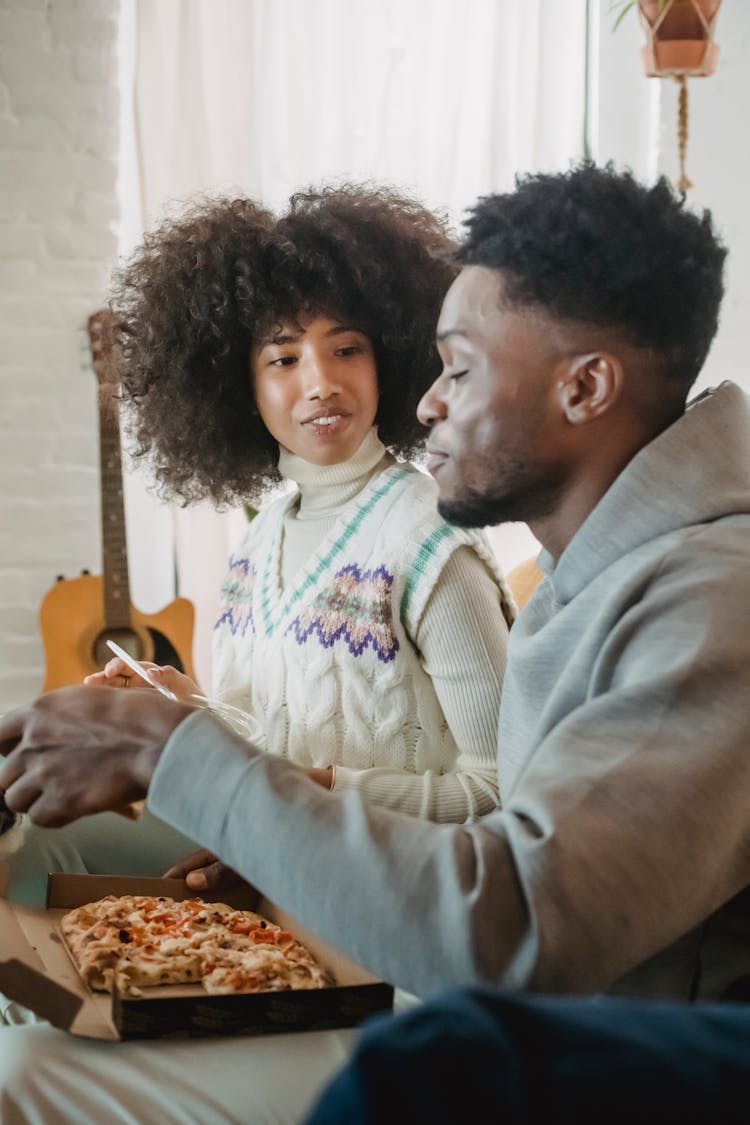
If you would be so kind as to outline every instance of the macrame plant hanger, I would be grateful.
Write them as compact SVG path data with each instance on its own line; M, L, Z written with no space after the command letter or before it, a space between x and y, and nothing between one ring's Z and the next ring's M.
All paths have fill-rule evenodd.
M721 0L637 0L642 25L646 36L646 44L642 49L642 57L645 74L650 77L673 77L679 85L677 137L680 175L677 188L684 193L693 186L687 175L686 166L688 135L688 98L687 77L711 76L715 69L720 48L714 41L714 30Z

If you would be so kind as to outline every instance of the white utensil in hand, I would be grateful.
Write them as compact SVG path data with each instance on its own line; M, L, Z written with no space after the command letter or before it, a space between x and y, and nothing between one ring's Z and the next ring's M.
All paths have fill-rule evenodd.
M264 748L265 739L257 722L250 714L232 705L219 700L212 699L200 694L191 694L187 700L205 708L209 708L237 731L260 748ZM123 662L159 692L172 701L178 701L179 697L169 689L153 679L148 669L144 668L123 649L112 640L107 640L106 644Z
M142 678L154 688L170 700L177 701L178 697L170 689L154 680L148 670L144 668L132 657L126 651L113 641L108 639L106 642L107 646L133 671Z

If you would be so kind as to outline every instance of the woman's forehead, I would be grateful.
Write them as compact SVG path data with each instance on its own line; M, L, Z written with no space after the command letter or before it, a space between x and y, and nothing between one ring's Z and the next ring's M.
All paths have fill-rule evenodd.
M315 307L308 306L291 312L279 312L269 318L260 331L257 338L257 346L301 338L312 328L319 329L324 332L330 330L346 330L357 331L369 336L368 329L362 318L342 310L335 310L323 306Z

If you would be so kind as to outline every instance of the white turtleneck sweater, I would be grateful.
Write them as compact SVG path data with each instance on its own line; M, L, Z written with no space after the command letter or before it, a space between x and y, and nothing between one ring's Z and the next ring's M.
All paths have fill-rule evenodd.
M440 821L459 821L487 812L498 803L496 734L507 637L507 597L484 536L450 527L437 515L435 482L412 467L396 462L372 430L354 457L342 464L318 467L282 449L278 466L283 476L297 484L297 491L272 503L254 520L232 561L215 634L215 696L250 712L263 728L267 748L309 767L335 764L335 789L357 788L368 801Z

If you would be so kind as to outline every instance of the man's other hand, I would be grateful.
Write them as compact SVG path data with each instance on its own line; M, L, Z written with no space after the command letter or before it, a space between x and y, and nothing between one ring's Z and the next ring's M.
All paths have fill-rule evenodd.
M58 827L85 815L118 808L144 797L164 745L175 728L195 709L189 704L171 702L153 690L112 691L102 687L71 686L44 694L34 703L0 717L0 754L6 757L0 765L0 789L5 790L6 807L17 812L27 812L34 823L47 827Z
M187 886L194 890L217 892L228 889L243 886L259 896L257 890L245 881L238 873L218 859L216 855L205 849L199 849L164 872L164 878L184 878Z

